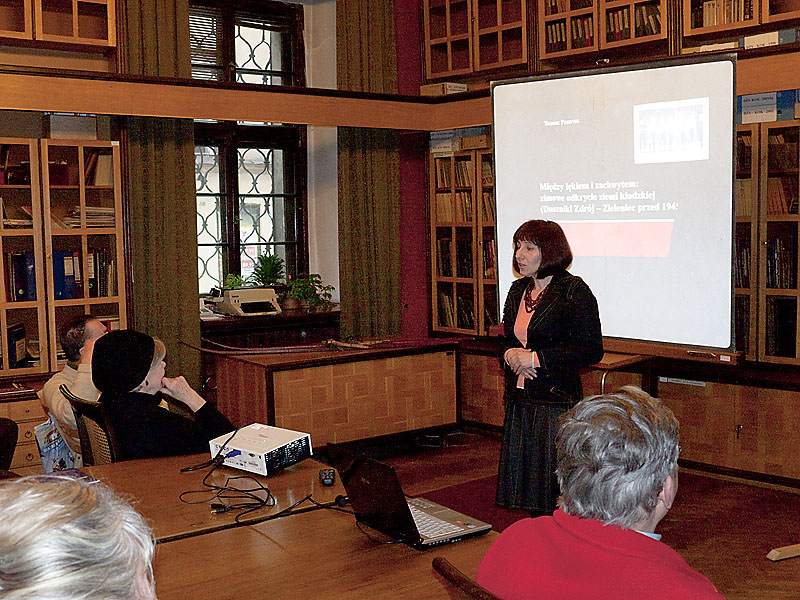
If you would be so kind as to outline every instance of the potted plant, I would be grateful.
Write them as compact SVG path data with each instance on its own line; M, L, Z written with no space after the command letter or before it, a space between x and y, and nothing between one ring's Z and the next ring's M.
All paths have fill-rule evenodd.
M284 265L284 260L278 254L261 254L256 257L255 264L253 271L249 278L249 281L259 286L273 286L280 283L285 276Z
M290 310L304 304L310 310L321 309L328 308L331 304L332 293L335 288L331 285L324 285L320 275L314 273L307 275L301 275L294 278L289 278L287 282L288 288L284 302L284 308Z
M226 275L224 282L224 287L229 288L246 287L249 283L239 275L233 273Z

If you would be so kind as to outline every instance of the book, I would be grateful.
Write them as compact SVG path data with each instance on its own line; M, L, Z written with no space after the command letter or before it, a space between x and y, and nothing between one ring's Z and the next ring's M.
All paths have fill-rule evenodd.
M17 323L8 326L6 333L9 353L9 368L18 368L27 366L26 360L27 356L26 330L24 323Z
M113 185L113 160L111 154L98 154L94 174L93 185L98 186L109 186Z

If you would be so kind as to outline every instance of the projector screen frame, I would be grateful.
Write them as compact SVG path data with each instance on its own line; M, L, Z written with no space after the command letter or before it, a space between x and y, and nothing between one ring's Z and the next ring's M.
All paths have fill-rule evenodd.
M550 73L490 82L493 132L496 131L496 88L513 84L581 77L709 63L731 63L731 119L730 182L731 198L729 232L731 242L729 262L732 273L735 257L735 242L736 218L734 200L736 173L736 77L737 55L731 52L695 55L642 63L584 69L566 72ZM742 352L736 350L735 280L731 275L729 306L730 315L729 334L730 344L726 347L655 341L630 337L604 336L604 346L606 351L715 362L726 364L734 364L742 358ZM498 136L493 134L493 167L495 175L495 186L499 184L497 165L498 153L497 144ZM499 211L501 200L497 197L499 187L495 187L495 201ZM498 245L511 240L500 240L498 231ZM503 294L504 288L499 286L499 294ZM543 216L534 218L553 218ZM498 265L501 269L508 266Z

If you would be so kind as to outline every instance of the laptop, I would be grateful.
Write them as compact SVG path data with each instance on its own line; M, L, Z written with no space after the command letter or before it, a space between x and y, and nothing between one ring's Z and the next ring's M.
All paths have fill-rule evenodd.
M393 467L359 453L329 444L328 451L333 465L339 473L358 522L362 523L396 540L404 542L417 549L423 549L486 533L491 530L491 525L423 498L406 498Z

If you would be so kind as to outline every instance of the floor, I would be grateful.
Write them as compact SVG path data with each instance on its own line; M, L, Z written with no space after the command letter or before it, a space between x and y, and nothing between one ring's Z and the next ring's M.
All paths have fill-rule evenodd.
M728 600L800 599L800 557L777 562L766 559L767 552L774 547L800 543L800 489L797 493L713 477L699 471L681 471L678 496L673 509L656 530L663 535L663 541L675 549L696 569L710 578ZM500 438L467 433L423 440L400 455L381 457L394 466L407 494L414 495L493 475L496 471L500 445Z

